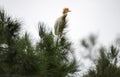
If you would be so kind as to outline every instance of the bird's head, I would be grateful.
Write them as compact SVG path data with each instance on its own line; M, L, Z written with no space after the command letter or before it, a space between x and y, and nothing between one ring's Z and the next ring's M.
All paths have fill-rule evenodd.
M63 10L63 14L65 14L72 11L69 10L69 8L64 8Z

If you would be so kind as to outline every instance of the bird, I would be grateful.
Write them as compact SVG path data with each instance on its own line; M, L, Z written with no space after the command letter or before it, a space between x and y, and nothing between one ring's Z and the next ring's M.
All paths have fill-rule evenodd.
M64 27L65 29L66 19L68 12L70 12L72 11L68 9L70 8L64 8L62 14L62 16L57 19L54 26L54 31L55 35L58 35L56 36L61 37L63 33Z

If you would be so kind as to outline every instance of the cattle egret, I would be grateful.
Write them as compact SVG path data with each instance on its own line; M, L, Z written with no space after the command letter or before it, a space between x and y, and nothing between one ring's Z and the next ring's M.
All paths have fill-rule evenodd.
M54 27L55 35L58 35L56 36L61 37L64 29L65 27L67 14L68 12L72 12L68 9L70 8L64 8L63 11L63 15L56 20Z

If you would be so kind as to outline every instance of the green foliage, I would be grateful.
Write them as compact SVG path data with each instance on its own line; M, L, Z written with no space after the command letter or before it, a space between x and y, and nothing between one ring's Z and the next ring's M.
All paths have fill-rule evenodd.
M97 56L98 52L94 51L98 48L96 48L97 44L97 36L95 34L91 34L86 38L88 39L84 39L80 42L82 47L84 48L84 52L88 53L90 53L85 56L83 56L84 58L89 59L93 62L95 62L97 60Z
M68 43L64 37L60 39L62 40L58 41L55 41L53 37L53 35L51 35L51 32L46 32L45 27L45 25L41 24L39 24L39 26L40 30L43 30L41 31L39 31L39 36L40 34L41 38L40 42L37 43L36 50L39 53L40 57L40 68L42 68L40 73L42 77L63 77L68 76L69 73L73 73L77 71L76 67L77 69L76 61L74 60L70 62L70 61L67 56L68 56L68 52L69 54L71 50L70 48L71 44L69 42Z
M43 23L39 23L38 27L39 31L40 40L41 41L37 42L36 46L33 46L28 34L26 33L21 37L19 37L20 26L21 26L20 22L17 20L13 20L11 17L7 16L4 10L0 10L0 76L16 76L20 76L45 77L70 77L69 74L74 74L77 70L77 66L76 61L73 55L71 57L74 59L69 59L68 57L70 52L71 50L71 43L68 42L65 37L61 38L61 40L60 41L56 41L55 42L54 37L48 29Z
M74 51L71 48L71 44L65 37L65 35L61 35L63 36L57 40L53 40L56 38L52 35L52 32L48 29L44 23L39 23L38 26L38 31L40 39L36 44L35 46L32 45L33 41L30 40L29 34L25 33L26 34L21 37L18 36L20 36L19 34L21 27L21 23L17 20L15 20L10 17L6 14L4 10L0 10L0 76L16 77L18 76L37 77L75 77L74 75L77 71L78 73L78 65L74 56L72 52ZM100 51L100 56L95 65L95 68L93 69L88 70L87 74L83 74L85 75L82 77L120 77L119 57L119 48L118 48L113 45L108 49L102 48L98 51ZM90 55L88 55L88 59L89 57L92 61L92 55L91 53L95 47L96 43L96 36L92 35L90 35L88 40L84 39L81 43L84 48L89 51L90 51ZM66 22L62 23L61 24L65 26L68 23Z
M13 74L11 73L15 72L14 68L16 64L16 60L17 54L16 50L15 46L16 47L15 43L18 39L18 36L20 28L20 23L16 20L14 20L10 17L5 14L4 10L0 10L0 36L1 34L0 41L0 51L1 59L0 61L2 62L0 62L2 66L1 66L2 71L1 74L4 74L6 72L9 74ZM4 68L2 68L3 65Z
M117 60L118 56L118 51L116 47L112 46L111 45L109 52L105 52L107 51L103 48L100 49L100 56L97 62L96 67L95 69L91 71L91 69L89 70L87 74L82 77L120 77L120 66L119 68L116 64L118 63L118 58Z

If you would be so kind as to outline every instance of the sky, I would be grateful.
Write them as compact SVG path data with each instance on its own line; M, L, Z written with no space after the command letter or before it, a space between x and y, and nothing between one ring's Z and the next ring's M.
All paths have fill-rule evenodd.
M68 27L67 29L68 33L68 37L72 40L74 40L78 42L80 39L84 38L90 34L93 33L97 35L98 35L98 41L104 44L108 44L114 41L116 37L120 36L120 0L0 0L0 7L5 9L6 12L11 16L18 19L23 22L22 23L23 27L22 26L23 31L25 31L29 32L34 40L36 40L40 37L38 37L37 28L38 22L43 22L46 24L53 30L54 24L56 19L62 15L62 11L64 7L68 7L71 11L68 15L67 17L68 21Z
M77 40L82 39L82 38L87 36L91 33L98 35L99 39L100 42L106 44L111 42L112 41L119 35L120 31L119 28L120 30L120 0L0 0L0 7L4 8L8 14L14 18L18 18L22 22L24 26L23 27L24 31L26 31L30 33L33 37L33 39L38 39L37 27L38 23L39 22L43 22L49 26L53 29L54 25L56 19L61 16L62 12L62 10L64 7L68 7L72 12L67 16L69 28L68 26L68 36L73 40Z

